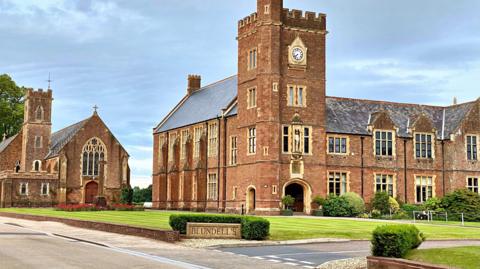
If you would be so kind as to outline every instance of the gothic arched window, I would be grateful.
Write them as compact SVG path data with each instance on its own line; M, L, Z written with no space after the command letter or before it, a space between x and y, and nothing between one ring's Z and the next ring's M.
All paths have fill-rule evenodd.
M35 119L41 121L44 119L44 111L42 106L38 106L35 112Z
M105 160L106 152L106 148L104 144L100 139L96 138L92 138L84 145L82 155L82 176L98 176L100 168L100 161Z

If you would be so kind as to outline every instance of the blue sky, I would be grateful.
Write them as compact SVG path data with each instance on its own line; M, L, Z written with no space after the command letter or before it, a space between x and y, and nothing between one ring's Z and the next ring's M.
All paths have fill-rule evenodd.
M237 65L236 33L237 21L255 10L255 0L148 0L41 0L0 0L0 73L8 73L21 85L37 88L47 88L48 73L52 73L54 96L53 130L57 130L90 116L94 105L98 105L100 115L131 155L132 185L146 186L151 183L152 129L185 94L187 74L201 74L204 84L216 81L236 73ZM462 102L479 98L480 58L480 15L480 0L410 0L396 1L374 0L284 0L285 7L326 13L328 17L327 70L327 95L444 105L451 103L454 95Z

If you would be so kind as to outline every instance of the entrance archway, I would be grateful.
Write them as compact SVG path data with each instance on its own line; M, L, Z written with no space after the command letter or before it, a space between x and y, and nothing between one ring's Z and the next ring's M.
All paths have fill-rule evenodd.
M256 191L254 187L252 187L247 190L247 213L254 213L256 208Z
M292 209L296 212L302 212L307 214L311 214L311 204L312 188L307 182L302 179L292 179L283 185L283 196L290 195L295 198L295 203Z
M293 197L295 200L294 206L293 204L292 209L295 212L304 212L304 190L303 186L297 183L291 183L293 184L288 185L285 190L285 195L289 195Z
M88 183L87 183L85 187L85 204L90 204L94 203L95 197L99 196L98 195L98 183L92 181Z

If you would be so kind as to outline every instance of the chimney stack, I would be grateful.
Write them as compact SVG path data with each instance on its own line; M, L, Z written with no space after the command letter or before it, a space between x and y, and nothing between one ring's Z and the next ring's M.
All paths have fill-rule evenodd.
M187 91L188 95L190 95L201 88L201 76L197 75L189 75L188 78L188 84Z

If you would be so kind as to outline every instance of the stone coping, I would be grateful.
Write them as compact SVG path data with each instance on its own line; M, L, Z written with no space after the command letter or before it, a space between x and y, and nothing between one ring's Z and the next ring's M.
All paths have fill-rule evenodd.
M392 258L379 257L369 256L367 260L368 269L451 269L452 267L441 266L439 265L435 265L414 261L402 259Z
M109 223L62 218L45 216L4 212L0 212L0 216L37 221L50 221L63 223L70 226L113 233L136 236L168 242L175 242L180 240L180 235L178 231L166 230L143 228L126 225Z

